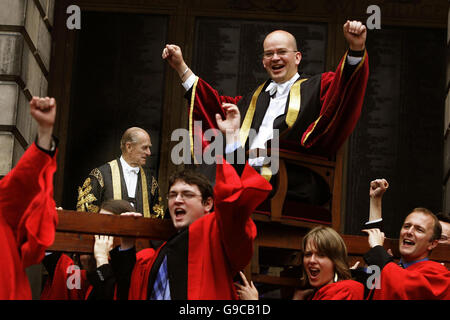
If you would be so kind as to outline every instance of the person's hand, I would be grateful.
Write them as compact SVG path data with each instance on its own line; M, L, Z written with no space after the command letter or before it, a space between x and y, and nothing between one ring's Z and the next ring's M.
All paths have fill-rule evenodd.
M30 103L30 112L31 116L35 119L38 124L38 137L37 144L41 147L47 150L51 150L52 134L56 116L56 102L54 98L48 98L50 97L43 98L37 97L33 97Z
M136 238L132 237L121 237L121 242L120 247L122 250L126 250L131 248L135 246ZM133 212L126 212L119 215L121 216L125 216L142 217L142 215L141 213Z
M223 121L221 115L216 114L216 120L219 130L225 135L227 145L238 141L239 137L240 125L240 112L238 108L235 104L227 103L222 103L222 107L224 110L226 119Z
M112 250L114 238L112 236L102 235L95 235L94 254L94 256L96 260L97 268L105 264L109 264L109 252Z
M243 272L240 272L240 275L243 282L243 285L242 285L238 283L234 283L237 288L237 293L241 301L242 300L259 300L258 292L254 285L252 281L248 282Z
M372 229L363 229L362 231L368 234L368 238L369 246L372 248L379 245L382 247L385 239L385 234L378 229L379 228L374 228Z
M308 298L314 291L314 289L308 289L302 290L298 289L296 290L295 291L292 300L304 300Z
M386 179L378 179L371 181L370 185L369 194L370 198L381 198L388 188L389 186L389 184Z
M171 44L167 44L162 52L162 59L166 60L173 69L177 72L183 82L193 72L191 71L184 73L188 67L185 62L183 57L181 48L179 46Z
M365 26L359 21L351 21L347 20L347 21L343 26L343 30L344 36L348 43L351 50L356 51L361 51L365 49L365 45L367 34L367 30Z

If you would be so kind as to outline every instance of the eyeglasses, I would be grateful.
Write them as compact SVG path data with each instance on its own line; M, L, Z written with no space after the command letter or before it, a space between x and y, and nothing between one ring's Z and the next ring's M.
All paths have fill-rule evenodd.
M192 192L182 192L178 193L174 192L170 192L167 197L168 201L174 201L179 195L182 201L191 199L195 197L201 197L201 195L196 194Z
M288 55L288 53L294 52L298 52L298 51L283 49L279 49L281 50L273 51L266 51L262 54L264 59L271 59L276 53L278 56L282 56L284 57Z

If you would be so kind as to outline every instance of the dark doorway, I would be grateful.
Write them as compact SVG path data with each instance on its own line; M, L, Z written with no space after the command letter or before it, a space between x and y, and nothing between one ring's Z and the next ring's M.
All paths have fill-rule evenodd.
M126 129L133 126L141 127L150 133L152 142L152 155L147 164L151 169L153 175L157 177L158 172L163 99L164 65L160 57L162 49L166 42L168 18L164 16L120 13L83 12L82 27L77 36L71 93L71 100L64 179L63 208L74 210L76 206L77 190L92 169L120 156L120 138Z

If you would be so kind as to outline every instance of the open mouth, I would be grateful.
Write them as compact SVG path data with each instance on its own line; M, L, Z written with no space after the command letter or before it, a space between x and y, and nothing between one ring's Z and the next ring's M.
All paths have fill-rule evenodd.
M411 240L407 239L404 239L402 243L403 243L404 246L411 246L415 245L415 242Z
M284 65L273 65L272 68L273 71L278 71L284 68Z
M308 271L309 269L309 273L311 278L315 278L319 275L320 271L320 269L316 268L309 268Z
M183 218L183 217L186 213L186 211L185 210L181 208L177 208L176 210L175 208L175 214L176 220L179 220Z

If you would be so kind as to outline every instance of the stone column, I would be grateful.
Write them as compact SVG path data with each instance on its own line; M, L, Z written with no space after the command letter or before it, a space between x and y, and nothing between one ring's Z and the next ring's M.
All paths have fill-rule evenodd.
M31 118L29 111L29 101L32 96L47 96L47 79L49 72L51 48L51 31L53 19L54 0L1 0L0 5L0 151L0 177L8 173L20 158L24 151L34 140L36 132L36 124Z
M0 0L0 151L0 178L6 175L18 161L28 146L34 141L36 134L36 123L31 117L29 111L29 102L32 96L46 96L47 92L51 50L51 33L53 22L54 0ZM42 266L38 265L27 268L34 299L39 298L41 285Z

